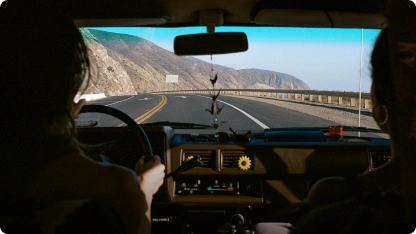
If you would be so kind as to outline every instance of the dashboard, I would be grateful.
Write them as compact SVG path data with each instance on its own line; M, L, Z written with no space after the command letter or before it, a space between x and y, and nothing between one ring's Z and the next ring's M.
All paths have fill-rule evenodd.
M258 222L275 221L278 211L300 204L314 183L321 178L332 176L352 177L376 168L390 159L390 140L377 137L335 136L316 128L294 129L269 129L262 133L229 134L225 133L175 133L174 129L165 126L143 127L151 143L154 153L160 156L166 167L166 174L170 174L182 165L196 157L200 158L200 164L187 168L188 170L176 173L169 177L154 198L152 213L153 230L156 234L158 230L170 230L174 233L206 233L220 232L221 228L229 230L229 225L249 227ZM137 147L133 133L128 128L106 127L104 128L81 128L78 132L80 141L91 145L95 155L106 154L115 163L132 168L142 152Z

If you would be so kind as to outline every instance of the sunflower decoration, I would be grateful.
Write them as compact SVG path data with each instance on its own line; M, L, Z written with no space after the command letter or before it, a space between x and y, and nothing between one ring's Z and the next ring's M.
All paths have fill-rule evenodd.
M251 165L251 161L250 158L245 155L244 155L240 157L238 161L238 166L240 170L249 170Z

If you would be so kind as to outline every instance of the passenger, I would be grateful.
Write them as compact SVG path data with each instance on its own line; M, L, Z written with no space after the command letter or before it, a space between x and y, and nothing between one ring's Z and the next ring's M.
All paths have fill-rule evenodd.
M307 197L306 202L312 210L306 213L296 225L297 229L294 233L407 233L412 233L415 229L415 214L406 199L414 197L414 194L406 194L405 187L409 185L399 184L402 179L402 163L409 163L403 161L404 157L398 158L397 147L409 139L400 139L397 134L392 134L392 128L401 128L392 122L401 118L397 112L397 96L395 90L395 84L390 56L389 29L384 29L378 37L371 58L373 80L371 89L373 108L373 116L379 128L390 135L393 160L374 171L362 175L356 178L327 178L322 180L313 187ZM399 125L409 124L401 121ZM412 174L407 174L409 179ZM406 105L401 108L408 108Z
M414 194L408 192L407 187L414 187L414 184L401 184L400 181L407 178L411 180L412 171L403 172L403 164L413 163L408 159L414 158L414 153L408 158L401 154L400 160L397 148L406 145L408 152L414 152L415 145L409 145L410 138L404 138L397 133L399 129L409 130L409 122L401 121L402 116L397 111L397 107L401 105L409 111L415 104L409 97L404 103L398 104L395 86L399 82L394 80L392 65L390 59L389 29L384 29L378 37L371 58L373 80L371 89L373 108L373 116L380 129L390 135L393 160L374 171L362 175L355 178L325 178L315 184L306 198L306 205L303 209L303 214L299 221L291 222L296 226L291 233L404 233L413 233L416 225L416 218L415 211L412 207L414 200ZM281 223L259 223L253 229L257 234L266 233L285 233ZM416 58L406 58L406 61L414 62ZM401 84L406 80L401 77ZM393 128L396 132L392 133ZM413 82L409 80L404 82ZM405 56L409 56L408 52Z
M153 196L164 181L164 166L157 155L147 164L143 159L138 160L135 172L120 166L100 164L90 159L84 155L81 145L77 140L74 119L86 101L73 102L76 93L85 90L90 74L90 65L87 48L80 33L71 20L55 8L49 8L33 1L27 1L20 7L17 1L6 0L0 7L0 56L1 134L0 227L4 233L58 232L58 228L63 228L63 233L150 233L150 209ZM62 216L54 210L66 210L83 209L87 212L82 216L72 215ZM68 220L79 218L82 226L64 225ZM63 201L81 201L75 206L69 206ZM36 220L42 220L46 214L47 223L37 223ZM98 226L93 225L89 218L93 219ZM49 204L62 204L54 207ZM117 218L121 220L118 224Z

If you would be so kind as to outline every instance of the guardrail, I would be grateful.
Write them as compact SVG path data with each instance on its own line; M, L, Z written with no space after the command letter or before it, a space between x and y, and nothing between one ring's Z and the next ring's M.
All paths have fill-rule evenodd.
M359 92L326 91L312 90L292 90L270 89L221 89L221 93L221 94L226 95L251 96L257 96L274 98L279 99L288 99L304 101L308 101L322 103L336 103L342 105L354 106L358 106ZM220 89L202 89L200 90L180 90L166 91L150 92L155 94L162 93L166 93L181 94L185 93L198 94L210 94L218 92ZM371 108L371 97L370 93L361 93L361 108Z
M86 99L86 101L89 101L101 99L106 97L104 93L101 93L97 94L88 94L76 95L74 99L75 102L78 102L80 98L81 99Z

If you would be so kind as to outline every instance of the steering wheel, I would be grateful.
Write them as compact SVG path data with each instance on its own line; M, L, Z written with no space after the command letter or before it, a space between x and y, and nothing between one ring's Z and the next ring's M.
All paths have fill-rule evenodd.
M139 124L138 124L129 116L123 112L114 108L106 106L98 105L84 105L79 113L88 113L93 112L106 114L114 117L126 123L129 128L134 132L137 140L137 147L141 147L140 150L144 152L145 160L146 162L150 160L153 156L153 151L149 140L146 134Z

